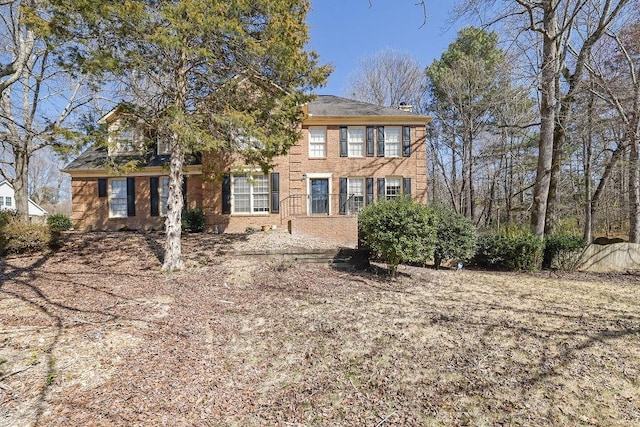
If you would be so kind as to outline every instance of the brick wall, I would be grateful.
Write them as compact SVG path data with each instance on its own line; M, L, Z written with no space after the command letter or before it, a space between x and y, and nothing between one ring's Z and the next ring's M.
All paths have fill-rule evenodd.
M150 197L150 176L135 176L135 216L123 218L109 218L109 197L98 197L98 178L83 178L73 177L72 182L72 220L75 228L82 231L101 230L119 230L124 228L140 230L161 230L164 226L164 216L151 216ZM187 180L187 207L192 208L202 208L203 186L201 177L197 175L190 175Z
M291 234L319 238L336 244L342 246L356 248L358 243L358 222L356 216L303 216L292 218L288 221L288 226Z

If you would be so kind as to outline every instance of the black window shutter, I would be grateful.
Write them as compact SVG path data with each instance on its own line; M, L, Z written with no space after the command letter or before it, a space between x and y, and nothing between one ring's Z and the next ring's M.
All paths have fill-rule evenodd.
M98 197L107 197L107 179L105 178L99 178L98 181Z
M367 205L372 204L374 201L374 178L372 177L367 177L366 180L366 196L367 200L366 201Z
M403 181L403 192L405 196L411 196L411 178L404 178Z
M279 173L272 173L271 176L271 213L279 213Z
M403 148L402 153L403 157L410 157L411 153L411 128L408 126L403 126L403 133L402 131L403 137Z
M384 142L384 126L379 126L378 129L377 141L378 149L378 157L384 157L385 153Z
M346 157L348 156L347 135L347 127L345 126L341 126L340 129L339 141L340 143L340 157Z
M188 179L186 175L183 175L182 186L183 205L183 209L187 209L187 194L188 182L187 184Z
M150 216L159 216L159 177L150 177Z
M374 151L375 149L375 144L374 137L375 131L373 126L367 126L366 131L366 155L367 157L371 157L375 155Z
M378 199L379 201L384 200L385 196L385 179L383 178L379 178L377 179L378 193Z
M131 217L135 216L135 177L127 177L127 216Z
M342 176L339 180L339 213L341 214L345 214L346 212L346 206L348 198L347 189L347 178L343 177Z
M225 174L223 178L222 185L222 214L231 214L231 178L229 174Z

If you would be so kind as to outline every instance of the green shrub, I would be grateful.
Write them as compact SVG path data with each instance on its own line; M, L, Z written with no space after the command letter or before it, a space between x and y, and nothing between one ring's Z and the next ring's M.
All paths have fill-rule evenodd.
M398 265L404 262L424 262L433 257L436 242L435 215L424 206L404 197L400 197L369 205L359 213L360 228L364 245L370 249L372 253L387 262L390 274L395 277Z
M14 210L0 210L0 230L4 228L7 224L18 219L18 215L16 211Z
M59 233L52 232L48 225L40 224L36 224L24 221L10 221L4 226L0 232L0 251L4 254L10 254L36 252L48 249L49 247L58 243Z
M47 223L51 228L59 231L63 231L68 230L72 228L72 223L71 218L63 214L55 214L47 217Z
M433 258L436 269L438 269L443 261L451 260L464 261L468 261L474 256L477 242L477 233L474 224L468 219L449 208L443 207L432 207L430 209L436 217L436 225L437 229L436 234L437 239Z
M481 266L491 268L514 271L538 271L541 267L545 245L544 240L537 237L527 230L514 228L510 228L503 231L482 236L478 240L476 255L474 259L475 263Z
M199 233L204 232L206 224L206 219L203 211L197 207L193 209L185 209L182 213L182 230L185 232L195 233Z
M585 240L578 236L570 234L553 234L546 237L545 245L545 249L543 261L543 267L567 271L573 271L576 267L583 249L588 244Z

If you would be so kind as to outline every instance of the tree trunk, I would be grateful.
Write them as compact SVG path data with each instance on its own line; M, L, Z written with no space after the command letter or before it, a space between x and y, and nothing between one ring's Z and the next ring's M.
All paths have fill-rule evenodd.
M591 243L593 239L593 230L594 204L592 198L592 159L593 137L593 122L595 98L592 90L589 94L589 99L587 113L587 139L583 145L584 179L585 202L584 211L585 218L584 219L583 238L587 243ZM593 90L593 83L591 87Z
M167 214L165 222L165 226L166 236L164 262L161 270L169 271L178 270L184 268L181 252L181 217L183 205L182 183L183 177L182 169L184 162L184 154L179 146L175 145L172 150L170 159L169 182L169 192L167 206ZM172 138L174 145L178 140L178 135L174 132Z
M14 149L15 159L15 178L11 180L14 190L14 196L15 208L21 220L27 221L29 217L28 206L28 180L29 158L27 151L23 148L19 149Z
M171 148L169 178L169 190L167 212L165 223L166 238L164 262L161 270L168 271L180 270L184 267L181 250L181 216L184 203L182 190L183 170L185 156L184 149L178 129L186 126L184 118L186 105L187 83L187 61L183 52L181 60L176 66L176 98L174 102L173 120L171 134Z
M630 146L629 167L629 243L640 243L640 169L638 140L637 133L632 128L628 132L628 141Z
M543 22L544 26L542 68L541 77L541 94L540 113L541 119L540 134L533 205L531 216L531 232L538 237L544 237L546 218L547 203L550 185L550 179L552 163L555 117L555 108L556 78L558 67L557 45L555 40L558 30L557 26L556 7L555 0L545 0L544 5L544 13Z

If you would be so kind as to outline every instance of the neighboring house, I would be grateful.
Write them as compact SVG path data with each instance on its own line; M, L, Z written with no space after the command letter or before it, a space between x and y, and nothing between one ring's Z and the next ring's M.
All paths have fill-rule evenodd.
M241 171L223 174L222 180L215 180L208 171L220 160L209 154L188 159L183 184L186 207L203 209L206 217L208 230L222 232L244 232L248 227L259 228L263 227L288 228L291 233L311 235L333 240L337 243L352 246L357 243L357 211L376 200L408 195L425 204L427 187L425 133L428 117L414 114L406 109L386 108L333 96L319 96L303 108L305 115L302 125L302 139L290 149L288 154L275 159L275 166L270 174L235 163L225 171ZM115 110L100 120L107 125L113 150L92 146L64 169L72 178L73 227L81 230L162 229L168 191L168 147L160 141L153 149L141 149L145 131L123 124ZM114 175L108 164L121 164L135 159L144 166L126 174Z
M0 210L16 210L15 201L14 188L8 181L4 180L0 182ZM29 218L48 216L48 212L41 207L30 199L29 198L28 203Z

